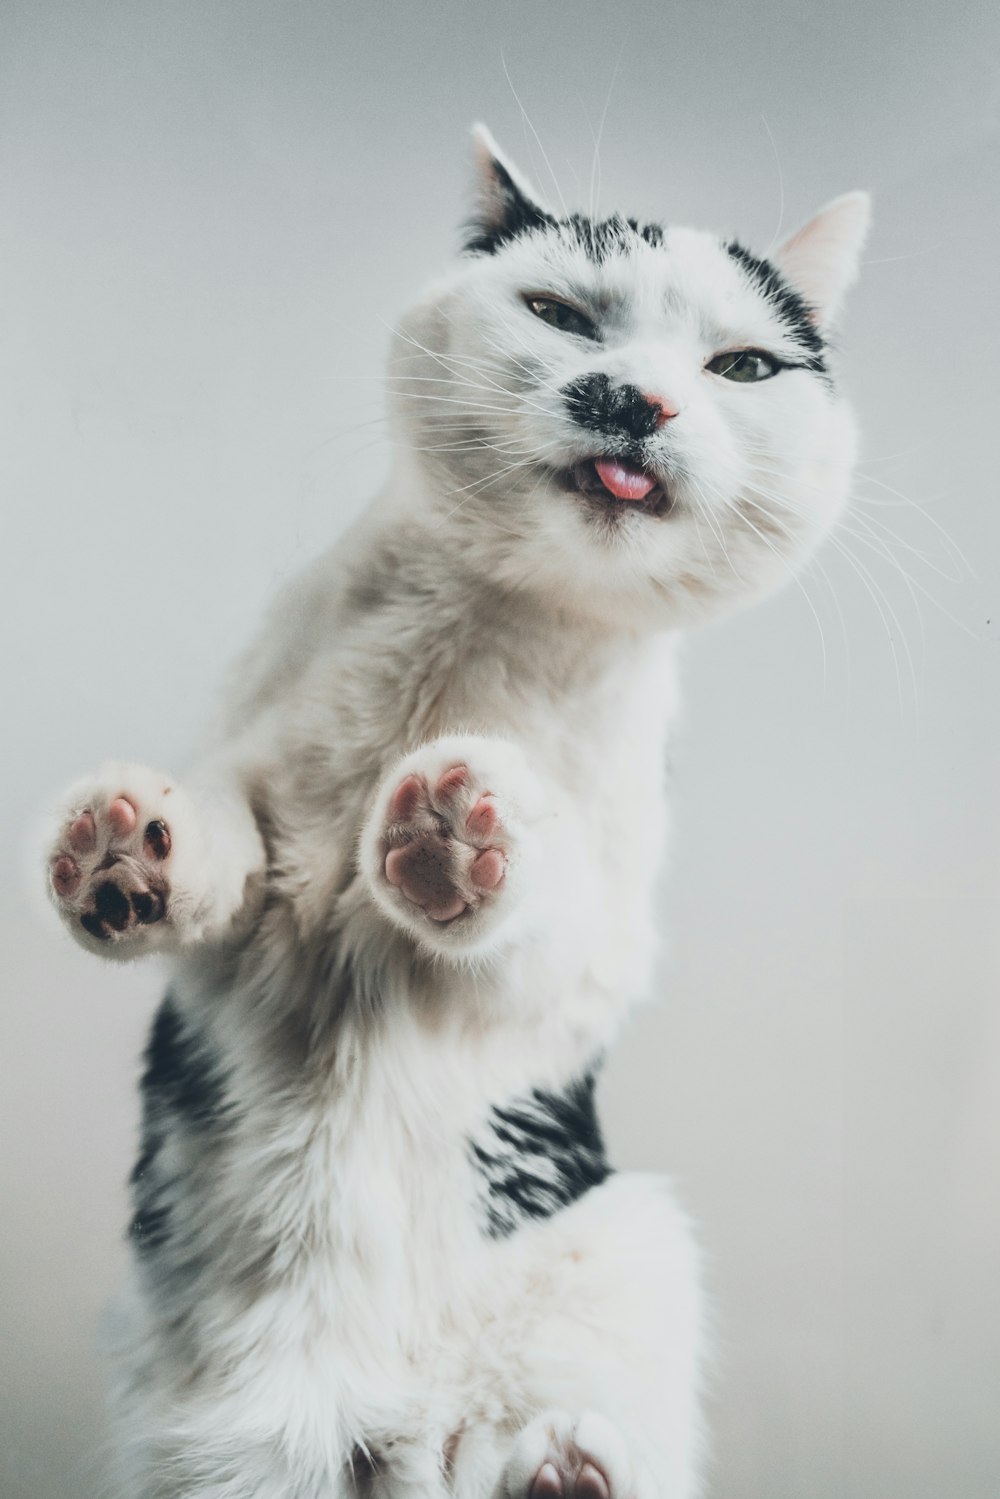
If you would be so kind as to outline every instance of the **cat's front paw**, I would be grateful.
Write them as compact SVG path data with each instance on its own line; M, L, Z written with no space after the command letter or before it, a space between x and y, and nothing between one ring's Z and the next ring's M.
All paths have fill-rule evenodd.
M507 871L507 835L492 791L475 787L469 766L460 763L446 769L433 784L417 773L409 773L395 788L388 807L383 871L385 879L432 922L444 924L459 920L502 889Z
M382 789L362 843L362 863L379 906L434 950L477 947L490 938L516 905L524 855L522 817L531 796L521 759L511 746L458 738L429 745L403 761Z
M68 796L48 861L49 890L57 910L75 937L86 947L116 957L132 957L161 946L174 914L173 874L175 837L174 806L181 813L178 792L167 779L141 767L111 766L76 787Z

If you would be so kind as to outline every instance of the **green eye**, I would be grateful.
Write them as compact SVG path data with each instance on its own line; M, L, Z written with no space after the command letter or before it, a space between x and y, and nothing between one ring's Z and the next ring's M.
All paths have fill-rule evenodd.
M560 331L593 340L597 337L597 331L593 322L577 309L566 303L555 298L526 296L525 301L530 311L543 321Z
M784 367L771 356L759 350L750 349L733 351L717 355L709 361L705 367L709 371L737 383L754 383L772 378Z

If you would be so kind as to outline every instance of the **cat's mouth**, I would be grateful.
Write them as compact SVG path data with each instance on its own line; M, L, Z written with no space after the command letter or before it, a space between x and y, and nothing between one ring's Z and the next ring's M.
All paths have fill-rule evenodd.
M564 488L579 495L589 504L601 507L605 513L639 513L655 516L665 515L671 507L672 499L661 478L643 467L616 457L600 455L579 463L560 476Z

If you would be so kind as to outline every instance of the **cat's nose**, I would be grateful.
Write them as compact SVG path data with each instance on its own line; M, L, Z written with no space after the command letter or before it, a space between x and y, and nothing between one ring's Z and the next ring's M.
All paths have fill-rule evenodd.
M568 413L578 425L611 435L640 440L650 436L668 421L679 414L679 405L664 396L650 394L631 384L614 384L606 374L596 373L580 377L563 388L563 397Z
M679 415L681 409L679 405L665 397L642 392L643 398L656 414L655 418L657 428Z

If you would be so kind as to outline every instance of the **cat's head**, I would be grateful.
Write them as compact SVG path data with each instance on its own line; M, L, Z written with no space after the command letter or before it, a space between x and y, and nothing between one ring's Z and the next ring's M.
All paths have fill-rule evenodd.
M856 271L870 215L865 193L839 197L766 259L709 232L551 213L481 127L476 132L478 195L463 257L403 322L392 353L392 387L404 461L416 465L443 544L504 586L536 591L568 607L614 618L684 623L706 617L767 591L787 577L833 523L846 499L855 449L853 421L830 370L826 332Z

